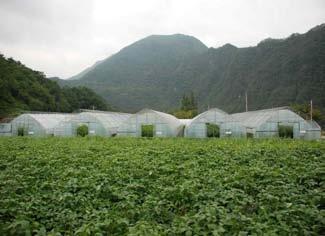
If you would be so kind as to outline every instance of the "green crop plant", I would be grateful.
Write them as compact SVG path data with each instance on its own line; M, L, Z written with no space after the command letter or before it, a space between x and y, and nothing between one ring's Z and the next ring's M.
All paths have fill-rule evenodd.
M0 139L0 235L322 235L324 231L324 201L325 197L324 186L325 142L282 139L259 140L255 139L153 139L87 137L83 139L77 138L50 138L11 137Z

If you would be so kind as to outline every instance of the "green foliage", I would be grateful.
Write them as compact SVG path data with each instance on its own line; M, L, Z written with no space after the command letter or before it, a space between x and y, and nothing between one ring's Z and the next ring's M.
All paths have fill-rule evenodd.
M11 58L7 59L2 55L0 53L0 119L7 116L14 116L24 111L36 110L34 111L70 112L81 108L90 109L94 106L98 109L103 110L111 109L104 100L88 88L83 87L71 88L60 88L56 82L46 79L44 74L40 72L34 71L26 67L18 61L16 61Z
M197 103L193 92L191 92L190 95L188 95L184 94L181 101L181 110L186 111L197 110Z
M63 94L66 98L68 103L74 110L82 108L87 109L107 110L111 110L110 106L108 106L106 102L100 96L95 93L90 89L85 87L77 87L71 88L67 87L63 87L62 90Z
M142 125L141 128L141 136L144 137L153 137L154 135L154 125Z
M293 126L278 125L278 131L279 137L284 138L293 138Z
M193 92L192 92L188 95L184 94L181 100L181 105L180 110L178 110L171 112L171 114L180 119L190 119L194 117L198 114L198 107L196 99Z
M86 125L80 125L77 129L77 136L79 136L84 137L88 135L88 126Z
M198 111L196 110L190 110L186 111L182 110L176 110L178 111L171 112L171 114L180 119L190 119L196 116L197 114L198 116Z
M310 104L306 103L302 104L295 104L291 105L291 109L298 114L303 118L307 120L309 120L312 118L310 117L311 113L310 108L311 110ZM321 110L316 107L313 107L313 120L315 120L317 122L323 121L324 119L323 115L321 111Z
M325 155L325 143L288 140L253 140L213 139L198 140L180 139L111 139L95 137L82 139L74 138L0 138L0 235L206 235L322 235L324 222L324 184L323 166Z
M220 137L220 129L218 125L216 124L210 123L206 123L206 133L207 137L211 138L212 137Z

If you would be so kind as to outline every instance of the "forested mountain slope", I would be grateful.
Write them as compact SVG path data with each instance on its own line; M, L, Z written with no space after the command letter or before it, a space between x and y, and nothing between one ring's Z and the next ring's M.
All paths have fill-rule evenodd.
M177 88L169 89L174 82L177 70L190 58L205 52L209 49L202 43L193 37L176 34L178 35L163 36L153 35L139 41L123 49L116 54L108 58L95 67L78 80L68 81L69 85L75 86L78 85L83 85L93 89L98 93L115 105L123 110L131 111L135 111L145 107L150 107L158 109L168 109L174 105L175 94L178 94Z
M61 88L57 83L46 78L43 73L30 69L19 62L10 58L8 59L0 54L0 118L19 114L20 112L27 111L39 111L62 112L70 112L82 108L91 108L95 105L96 109L106 110L110 108L110 107L105 100L88 88L82 87L69 88L65 87Z
M254 47L238 48L229 44L219 48L208 48L195 38L183 35L151 36L141 40L123 49L91 69L78 80L61 82L70 86L83 85L89 87L121 109L127 111L135 111L145 107L168 111L178 106L182 94L192 91L197 95L200 110L215 106L219 107L229 112L243 111L245 106L244 94L247 90L249 109L257 109L308 102L312 98L315 105L325 109L325 28L323 24L303 34L294 34L285 39L266 39Z

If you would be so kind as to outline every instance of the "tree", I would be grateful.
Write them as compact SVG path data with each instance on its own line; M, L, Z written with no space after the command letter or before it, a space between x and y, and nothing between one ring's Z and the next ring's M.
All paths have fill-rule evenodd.
M302 104L295 104L291 105L292 110L298 114L303 118L307 120L309 120L311 119L310 114L311 116L310 108L311 110L310 104L306 103ZM313 107L313 111L312 118L317 122L323 120L323 115L319 109L317 107Z
M189 119L195 117L198 113L197 103L196 100L195 96L193 92L189 92L191 93L188 95L184 94L181 99L181 105L180 109L173 112L171 113L178 118L183 119Z
M194 93L192 92L188 95L184 94L182 97L181 104L181 110L185 111L196 110L197 110L197 104Z

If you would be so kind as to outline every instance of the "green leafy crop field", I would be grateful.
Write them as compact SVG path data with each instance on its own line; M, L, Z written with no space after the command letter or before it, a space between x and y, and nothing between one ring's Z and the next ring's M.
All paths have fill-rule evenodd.
M325 233L324 207L325 203L324 183L325 142L321 141L308 142L287 140L236 140L232 139L200 140L181 139L75 138L0 138L0 235L194 235L319 235Z

